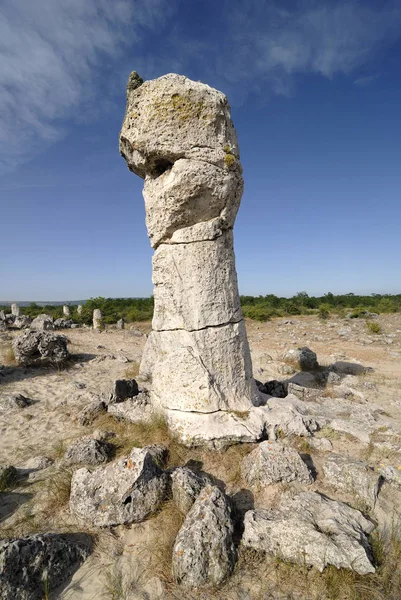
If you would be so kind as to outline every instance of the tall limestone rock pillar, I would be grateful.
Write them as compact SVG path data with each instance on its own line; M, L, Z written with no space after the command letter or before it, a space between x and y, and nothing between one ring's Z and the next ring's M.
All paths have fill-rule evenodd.
M130 170L144 179L144 196L148 234L153 248L154 318L140 367L140 374L149 386L152 404L166 414L171 425L182 431L212 429L218 422L220 427L232 427L232 415L236 412L247 413L258 400L258 393L253 379L250 353L239 298L233 248L233 227L243 191L243 182L236 134L230 116L230 109L225 95L206 85L175 74L144 82L134 71L128 81L126 113L120 136L120 151Z

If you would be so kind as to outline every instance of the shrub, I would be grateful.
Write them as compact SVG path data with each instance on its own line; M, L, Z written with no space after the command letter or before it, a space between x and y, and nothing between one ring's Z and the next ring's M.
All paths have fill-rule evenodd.
M330 314L331 307L329 304L325 303L324 303L319 306L318 313L319 318L324 319L324 320L329 318Z
M369 332L373 334L379 334L383 332L379 323L375 321L366 321L366 327L368 331Z

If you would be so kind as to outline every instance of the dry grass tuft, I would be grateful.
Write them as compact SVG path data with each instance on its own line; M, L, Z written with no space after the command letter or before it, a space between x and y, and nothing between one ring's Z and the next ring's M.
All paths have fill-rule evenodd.
M5 366L16 366L17 362L15 358L14 352L10 343L6 343L1 350L0 359L0 363L1 363Z
M59 467L58 470L50 475L46 482L43 512L45 514L47 513L52 514L57 512L64 508L68 504L71 490L71 483L73 471L67 468Z
M125 370L123 376L127 379L131 379L136 378L139 374L139 368L140 366L138 362L132 361L134 362L131 362L129 367Z

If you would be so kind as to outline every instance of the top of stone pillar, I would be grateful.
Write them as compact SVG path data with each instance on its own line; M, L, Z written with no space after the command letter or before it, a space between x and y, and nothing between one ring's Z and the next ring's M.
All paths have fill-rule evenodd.
M180 158L194 159L211 163L217 166L241 171L237 139L230 115L230 108L226 96L221 92L203 83L193 81L182 75L170 74L143 83L138 74L134 71L130 76L127 89L127 107L120 138L120 151L132 171L143 178L161 174Z

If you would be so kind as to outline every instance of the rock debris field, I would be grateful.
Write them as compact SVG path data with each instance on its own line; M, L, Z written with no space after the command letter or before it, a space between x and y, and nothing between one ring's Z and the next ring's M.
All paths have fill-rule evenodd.
M226 96L206 85L173 73L145 83L134 71L128 81L126 111L120 136L120 151L131 171L144 180L146 222L153 255L154 313L152 324L125 325L123 318L106 329L99 308L93 311L93 328L74 323L67 305L60 320L42 313L32 321L14 303L9 314L0 313L0 600L86 600L103 598L112 600L189 599L368 599L398 600L401 596L401 395L401 315L369 315L378 325L369 329L365 319L301 317L264 323L245 322L240 307L233 246L233 227L244 187L238 145Z
M189 598L325 598L325 576L332 569L345 569L354 577L352 587L371 585L381 570L373 553L375 537L397 528L401 506L401 318L398 314L377 317L384 333L377 335L368 334L364 320L308 317L246 323L256 381L284 398L265 395L269 417L260 441L240 444L184 446L168 429L164 421L150 412L143 390L134 381L151 326L137 323L122 331L112 326L103 332L81 328L67 330L70 359L65 367L7 365L10 345L22 333L11 328L1 334L0 435L1 495L0 598L44 598L43 572L54 598L73 599L108 598L176 598L183 585ZM308 347L317 355L318 366L310 371L298 368L291 350ZM147 425L136 421L136 412L143 416L148 409ZM126 595L113 595L120 584Z

